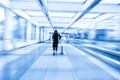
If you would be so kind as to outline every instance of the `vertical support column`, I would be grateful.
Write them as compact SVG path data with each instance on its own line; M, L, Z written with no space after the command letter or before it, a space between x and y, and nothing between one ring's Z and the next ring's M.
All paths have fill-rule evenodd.
M31 31L32 27L31 22L28 21L27 24L27 31L26 29L27 33L26 31L27 40L25 40L29 43L31 40L31 35L32 29Z
M39 26L39 42L41 42L41 28Z
M7 46L11 37L10 36L10 31L7 29L10 28L9 25L9 17L10 19L9 12L9 11L6 7L5 9L5 18L4 27L4 31L3 44L3 48L2 46L3 50L6 50L7 48Z
M96 24L94 24L90 26L94 26L93 27L90 32L89 37L89 39L95 39L96 32L95 34L96 28Z
M41 41L44 41L44 27L42 27L40 28L41 36Z
M82 29L81 33L81 37L83 40L84 36L84 29Z
M39 28L40 27L36 26L36 40L38 43L39 39Z
M45 38L44 33L44 27L43 30L43 42L44 40L44 36Z
M117 18L114 28L115 32L114 36L115 34L115 40L119 40L120 42L120 17L119 15L118 20Z

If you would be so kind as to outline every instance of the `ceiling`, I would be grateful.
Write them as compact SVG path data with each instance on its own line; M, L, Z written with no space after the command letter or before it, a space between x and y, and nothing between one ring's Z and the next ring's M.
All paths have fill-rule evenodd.
M94 27L89 27L94 24L99 26L101 25L106 27L103 28L108 28L109 26L113 26L115 25L117 20L120 19L120 0L10 0L10 8L14 10L17 13L22 14L32 21L39 25L39 26L43 26L47 29L49 29L46 31L52 32L54 28L55 29L56 29L60 32L64 32L69 33L74 32L80 29L87 29L92 28Z

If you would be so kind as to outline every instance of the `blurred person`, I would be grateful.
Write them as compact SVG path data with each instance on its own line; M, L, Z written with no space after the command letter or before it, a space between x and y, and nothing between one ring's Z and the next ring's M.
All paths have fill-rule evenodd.
M59 34L57 30L55 30L52 36L53 43L52 47L53 45L53 54L54 56L57 52L59 40L61 39L61 35Z

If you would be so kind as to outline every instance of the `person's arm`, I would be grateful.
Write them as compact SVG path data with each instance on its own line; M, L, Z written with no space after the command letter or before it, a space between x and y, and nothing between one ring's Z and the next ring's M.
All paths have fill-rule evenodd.
M54 33L52 36L52 39L54 39Z
M59 33L59 41L61 39L61 35Z

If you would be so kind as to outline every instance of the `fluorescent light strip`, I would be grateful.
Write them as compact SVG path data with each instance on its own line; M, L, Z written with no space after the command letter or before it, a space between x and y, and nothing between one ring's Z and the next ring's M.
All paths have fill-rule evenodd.
M30 16L25 12L23 10L15 9L13 11L18 14L21 15L23 15L21 16L27 19L30 20Z
M43 12L39 11L24 11L27 13L31 16L45 16Z
M108 3L113 4L119 4L120 2L120 0L102 0L101 3L107 3L110 4Z
M50 12L49 14L52 18L52 16L55 17L72 17L76 14L75 13L71 13L59 12Z
M117 15L118 14L104 14L100 16L95 19L95 23L98 22L102 22L100 21L106 20L113 17Z
M93 18L101 14L93 14L89 13L91 14L87 14L82 17L83 18Z
M46 0L49 1L53 1L58 2L56 1L61 2L85 2L87 0Z

